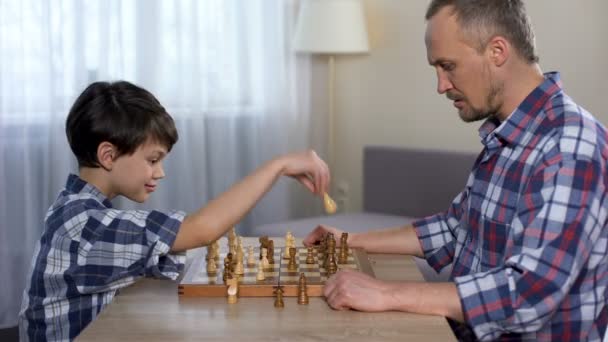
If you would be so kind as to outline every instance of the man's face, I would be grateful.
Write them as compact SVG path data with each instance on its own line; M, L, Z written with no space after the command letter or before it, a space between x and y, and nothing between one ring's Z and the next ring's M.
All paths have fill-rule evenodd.
M141 203L145 202L153 191L155 190L159 180L165 176L162 164L163 158L167 155L167 150L163 145L149 141L138 147L136 151L130 155L123 155L117 158L114 162L111 173L116 194L122 195L134 201Z
M474 48L472 43L466 41L461 31L455 15L451 14L449 6L442 9L428 21L425 39L428 63L436 69L438 81L438 86L437 90L439 94L446 94L447 98L453 101L463 121L470 122L484 119L497 113L501 105L502 85L493 78L492 64L486 51L479 52Z

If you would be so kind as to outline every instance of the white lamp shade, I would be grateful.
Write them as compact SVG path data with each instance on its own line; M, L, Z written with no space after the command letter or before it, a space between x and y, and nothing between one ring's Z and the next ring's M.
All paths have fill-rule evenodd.
M335 54L346 53L363 53L369 51L369 45L362 4L360 0L302 0L293 42L295 50L299 52Z

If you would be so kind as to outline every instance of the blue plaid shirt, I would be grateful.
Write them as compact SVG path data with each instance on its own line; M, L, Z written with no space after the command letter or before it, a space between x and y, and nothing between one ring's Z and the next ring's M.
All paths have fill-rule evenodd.
M427 261L437 271L452 263L452 278L457 287L466 322L480 340L519 340L600 341L608 323L607 293L608 285L608 234L607 221L608 149L606 128L564 93L558 73L548 73L544 80L503 123L491 118L479 128L484 148L473 167L466 186L446 212L417 221L414 225Z
M185 215L183 212L169 212L113 209L111 203L98 189L74 175L69 175L65 188L50 208L45 219L45 229L33 256L31 278L24 292L20 321L20 336L22 340L43 341L66 341L74 339L112 300L118 289L131 285L143 276L176 279L183 268L185 256L168 254Z

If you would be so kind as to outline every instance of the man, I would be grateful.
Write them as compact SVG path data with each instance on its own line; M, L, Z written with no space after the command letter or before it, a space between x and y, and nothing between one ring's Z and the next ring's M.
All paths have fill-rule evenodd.
M452 101L463 121L486 120L479 129L484 147L472 169L468 182L447 211L415 222L411 226L349 235L349 245L363 248L369 252L398 253L424 257L437 272L451 263L453 267L450 283L400 283L380 281L353 271L341 271L327 282L324 293L330 306L336 309L353 309L365 311L396 310L449 317L459 339L479 339L600 341L607 325L606 291L608 283L607 174L608 151L606 128L564 93L558 73L542 74L535 51L533 34L522 0L433 0L427 11L426 47L429 64L437 70L438 92ZM328 230L338 235L342 232L336 228L320 226L306 237L305 244L310 245Z

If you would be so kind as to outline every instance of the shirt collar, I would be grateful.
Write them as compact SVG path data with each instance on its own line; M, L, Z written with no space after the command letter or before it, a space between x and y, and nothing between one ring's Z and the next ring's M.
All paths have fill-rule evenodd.
M101 203L108 208L113 208L111 203L104 194L102 194L100 190L93 185L83 180L78 176L74 174L70 174L67 179L65 188L68 192L75 193L87 193L92 195Z
M501 144L513 144L511 145L526 144L528 133L535 122L542 118L538 117L547 100L556 94L562 92L562 84L559 72L550 72L544 74L544 81L527 96L508 118L501 123L497 118L493 117L486 120L479 129L479 134L484 145L492 144L492 141L499 140Z

